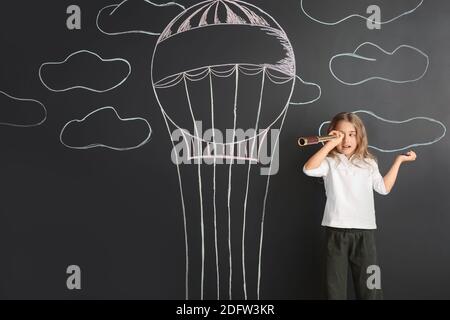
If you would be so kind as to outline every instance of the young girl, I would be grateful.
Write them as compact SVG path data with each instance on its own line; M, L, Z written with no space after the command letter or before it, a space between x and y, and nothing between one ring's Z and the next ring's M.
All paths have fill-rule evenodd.
M348 266L351 270L357 299L382 299L382 293L380 284L368 285L368 278L378 269L374 232L376 225L373 190L383 195L388 194L394 185L400 166L403 162L416 160L416 154L412 151L397 156L389 172L382 178L375 157L368 152L368 142L365 127L360 118L354 113L343 112L336 115L330 123L327 134L336 135L335 139L329 141L304 164L303 171L306 175L316 177L323 177L327 199L322 224L326 229L326 275L327 295L329 299L347 299L347 278Z

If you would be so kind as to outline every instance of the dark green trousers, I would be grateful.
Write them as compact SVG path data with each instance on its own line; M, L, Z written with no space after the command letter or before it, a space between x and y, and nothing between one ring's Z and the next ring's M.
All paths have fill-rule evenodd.
M347 299L347 282L348 268L350 267L355 290L355 295L356 299L382 299L383 296L381 288L381 284L374 286L373 266L368 269L369 265L378 267L376 249L374 230L354 229L346 229L326 227L326 287L328 299ZM380 281L381 275L378 279Z

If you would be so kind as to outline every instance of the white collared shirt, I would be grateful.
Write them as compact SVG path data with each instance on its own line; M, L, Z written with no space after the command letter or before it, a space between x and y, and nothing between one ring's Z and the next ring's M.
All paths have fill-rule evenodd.
M355 158L352 163L344 154L338 154L338 159L331 157L326 157L318 168L307 170L303 166L303 171L306 175L314 177L323 177L327 199L322 222L322 226L327 226L339 228L376 229L376 223L373 190L383 195L388 194L384 182L383 178L380 173L376 161L372 159L366 159L366 162Z

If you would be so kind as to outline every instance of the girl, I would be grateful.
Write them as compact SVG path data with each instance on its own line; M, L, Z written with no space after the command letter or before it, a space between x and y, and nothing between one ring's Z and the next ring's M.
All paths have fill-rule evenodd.
M368 142L364 124L356 114L345 112L336 115L330 123L327 134L336 135L335 139L329 141L304 164L303 171L306 175L316 177L323 177L327 199L322 224L326 229L326 277L327 295L329 299L346 299L347 293L347 278L348 266L351 270L357 299L382 299L381 284L368 281L374 270L378 271L374 231L376 225L373 190L383 195L388 194L394 185L400 166L403 162L416 160L416 154L412 151L397 156L389 172L382 178L375 157L368 152Z

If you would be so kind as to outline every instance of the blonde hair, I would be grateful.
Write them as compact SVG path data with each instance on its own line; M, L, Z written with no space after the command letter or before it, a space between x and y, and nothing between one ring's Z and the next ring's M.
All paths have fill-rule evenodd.
M376 157L368 151L368 140L366 130L364 124L360 118L356 114L349 112L341 112L333 117L329 125L327 132L328 134L337 127L337 124L341 121L346 121L350 123L355 127L356 131L356 138L357 144L352 161L356 158L357 159L367 162L368 159L372 159L376 161ZM333 158L337 158L338 151L334 148L330 153Z

